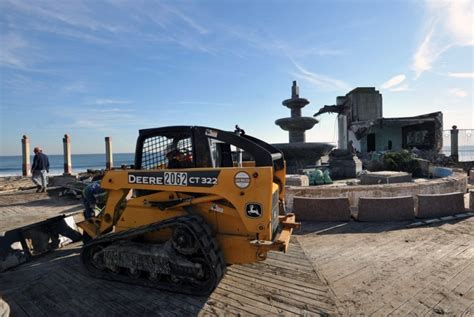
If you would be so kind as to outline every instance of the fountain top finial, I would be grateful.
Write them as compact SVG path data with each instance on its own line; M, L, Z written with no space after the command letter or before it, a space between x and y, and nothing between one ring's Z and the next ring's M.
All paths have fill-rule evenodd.
M299 86L297 85L297 81L295 81L297 80L293 81L292 90L291 98L299 98Z

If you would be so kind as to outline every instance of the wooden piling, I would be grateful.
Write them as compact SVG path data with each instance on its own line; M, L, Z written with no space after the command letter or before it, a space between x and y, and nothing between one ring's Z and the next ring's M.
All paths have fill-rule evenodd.
M71 150L71 140L68 134L65 134L63 140L64 163L64 175L71 175L72 173L72 169Z
M30 146L29 139L27 135L23 135L23 137L21 141L22 143L22 175L25 176L29 176L31 175L30 154Z
M112 145L112 141L111 137L105 137L105 141L106 159L106 169L109 170L113 168L113 160Z

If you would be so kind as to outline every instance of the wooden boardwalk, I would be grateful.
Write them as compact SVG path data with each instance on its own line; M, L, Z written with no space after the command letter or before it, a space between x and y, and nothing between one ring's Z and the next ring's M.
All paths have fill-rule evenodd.
M89 276L79 261L80 244L74 244L46 255L12 270L0 274L0 294L9 306L13 316L54 316L58 315L77 316L99 316L122 315L132 316L153 315L178 316L201 315L325 315L337 313L332 293L326 284L313 269L311 264L297 241L292 241L288 254L271 253L268 259L264 262L247 265L238 265L230 266L225 276L215 291L208 297L196 297L172 293L96 279ZM33 209L51 208L50 212L56 215L61 208L71 209L72 202L63 203L62 199L39 196L41 200L37 203L27 202L28 198L33 199L38 194L26 194L13 208L22 216L33 213ZM9 219L9 223L16 224L5 211L12 211L8 202L14 198L0 196L0 221ZM25 207L25 215L21 215L20 203Z
M307 234L300 235L298 239L319 273L328 281L340 304L339 308L346 314L355 315L361 314L379 316L419 316L445 314L451 316L470 316L474 314L474 217L455 222L441 223L435 226L405 229L406 223L377 223L370 224L353 222L345 224L319 224L307 225L305 229Z
M304 223L303 228L294 238L287 254L272 253L266 261L249 265L231 266L217 289L208 297L194 297L94 279L85 272L79 261L80 243L53 252L8 272L0 273L0 294L10 307L13 316L69 315L73 316L138 315L307 315L324 315L423 316L427 315L474 316L474 217L455 221L407 229L407 222L389 223ZM78 201L54 196L29 192L0 194L0 232L81 208Z
M10 307L13 316L85 316L90 315L99 316L118 315L137 316L158 314L183 316L196 315L298 315L325 315L336 312L335 305L327 285L318 278L298 244L294 243L286 259L280 255L272 254L266 262L249 265L231 266L224 278L210 297L196 297L172 293L96 279L89 276L79 261L80 246L77 245L58 250L42 258L19 267L17 269L0 274L0 291L5 301Z
M4 232L12 229L24 226L56 216L60 214L73 212L83 209L81 202L76 199L65 197L57 197L58 191L53 190L48 193L37 193L33 190L26 190L28 191L0 193L0 235Z

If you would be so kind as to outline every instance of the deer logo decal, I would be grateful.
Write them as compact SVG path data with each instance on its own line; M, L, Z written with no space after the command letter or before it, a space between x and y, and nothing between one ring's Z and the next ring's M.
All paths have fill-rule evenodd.
M254 218L257 218L262 216L262 207L260 204L256 203L250 203L246 205L246 212L247 216Z

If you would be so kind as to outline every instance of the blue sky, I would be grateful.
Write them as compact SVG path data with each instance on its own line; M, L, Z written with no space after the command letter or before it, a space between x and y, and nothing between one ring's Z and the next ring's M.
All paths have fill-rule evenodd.
M114 152L133 152L138 129L170 125L203 125L229 130L237 123L250 134L270 142L287 142L288 134L273 124L276 119L289 116L289 110L281 105L281 101L289 97L292 80L298 80L301 96L312 101L302 112L311 117L322 105L335 103L336 96L345 94L357 86L374 86L383 94L385 117L408 116L443 110L445 127L474 128L473 21L473 1L244 1L31 1L0 0L0 88L1 140L0 155L15 155L21 152L20 141L23 134L29 135L32 145L42 145L46 153L57 154L62 152L61 139L65 133L71 134L73 153L103 153L104 136L112 136ZM336 142L335 115L323 115L319 124L307 133L307 141Z

